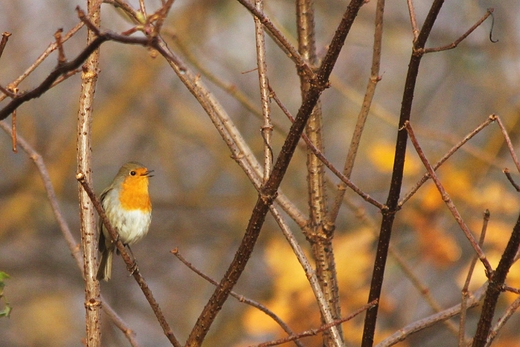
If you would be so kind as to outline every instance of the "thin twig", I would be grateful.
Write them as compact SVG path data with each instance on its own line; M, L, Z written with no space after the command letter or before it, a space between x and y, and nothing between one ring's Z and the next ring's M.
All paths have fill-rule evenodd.
M332 172L347 186L351 189L366 201L375 206L381 210L386 210L387 207L371 197L354 184L351 180L338 170L324 155L309 139L306 134L302 134L302 138L306 144L313 152L327 167ZM274 91L271 89L271 96L273 99L291 122L296 121L289 111L283 104Z
M409 12L411 27L412 27L413 41L414 42L417 40L419 33L414 6L413 5L413 0L407 0L408 12Z
M504 168L503 171L503 172L506 176L509 181L518 193L519 191L520 193L520 187L514 180L508 168Z
M365 123L371 108L372 103L375 93L377 84L380 80L380 64L382 47L383 27L385 0L378 0L376 9L374 39L372 57L371 73L358 116L343 169L343 174L350 179L356 157L363 132ZM345 193L345 189L346 184L343 181L338 187L332 208L329 214L329 222L334 224L338 216L340 208L342 205Z
M433 167L434 170L436 170L445 162L460 148L483 129L496 120L498 116L494 115L490 115L487 119L473 130L461 140L452 147ZM417 191L430 177L429 173L427 171L423 176L402 199L398 204L399 208L414 195Z
M467 238L478 257L486 269L486 273L488 276L492 276L493 270L489 262L474 236L471 232L446 191L437 176L433 168L424 154L416 138L409 121L406 121L404 126L416 151L436 186L443 200Z
M513 145L508 133L501 119L498 115L494 115L496 121L500 128L506 142L507 147L509 151L510 155L514 162L518 172L520 173L520 163L513 147Z
M334 321L328 324L323 324L320 328L308 330L295 335L280 339L255 345L252 345L248 347L266 347L275 346L279 345L305 337L314 336L321 332L328 330L332 326L338 325L343 323L352 319L361 313L374 306L378 301L374 301L364 305L355 311L351 314L343 318Z
M392 346L404 340L411 335L452 317L460 313L461 307L461 303L439 312L422 319L416 321L400 329L390 336L386 338L374 347L387 347ZM469 298L467 302L467 308L471 308L477 306L484 295L488 285L486 284L481 287L471 296Z
M461 309L459 328L459 346L465 346L466 344L465 326L467 313L468 303L467 303L470 296L469 287L470 282L473 274L476 263L478 260L477 256L474 256L469 266L467 276L461 292L462 292ZM483 223L481 232L479 240L479 244L482 248L486 235L488 223L490 218L490 214L489 210L485 210L483 218Z
M520 297L517 297L508 307L502 317L500 317L496 323L490 331L489 335L486 342L485 347L489 347L497 336L499 332L504 326L511 317L518 309L520 306Z
M9 38L11 35L11 33L7 32L3 32L2 34L2 38L0 42L0 57L1 57L5 48Z
M263 184L266 183L272 170L273 160L273 153L271 145L271 138L273 130L273 126L271 122L271 114L269 102L269 95L267 69L265 39L264 28L259 18L254 17L255 30L256 50L260 95L263 123L261 130L261 135L264 142L264 154L263 177ZM258 11L263 12L263 0L255 0L255 7Z
M286 37L275 27L271 21L263 12L258 10L249 0L237 0L258 19L259 19L266 29L271 36L279 46L281 48L288 54L289 58L295 62L297 69L303 71L310 79L314 79L316 77L315 74L311 68L305 61L298 52L294 46L290 44Z
M485 15L480 19L469 29L466 32L453 42L447 45L434 48L426 48L424 49L424 53L428 53L437 52L448 50L455 48L465 39L477 28L490 16L492 15L493 11L493 9L488 9Z
M60 65L65 62L66 62L66 59L64 51L62 37L63 29L61 28L57 30L54 35L58 49L58 65Z
M247 304L263 312L274 320L287 334L291 335L295 335L294 333L286 323L273 312L263 305L251 299L245 297L231 290L230 295L235 298L239 301ZM217 286L218 282L214 280L195 267L195 266L186 260L180 253L177 248L169 251L174 255L191 270L204 279L215 286ZM295 344L300 347L304 347L298 340L294 340Z
M21 75L8 85L11 89L15 88L36 69L53 51L57 49L57 45L56 42L52 42L47 48L35 61L32 65L25 70ZM69 39L78 31L82 28L84 24L81 21L64 36L62 38L62 43L66 42ZM6 95L0 95L0 101L5 99ZM4 117L0 119L6 119Z
M16 122L16 118L17 112L15 111L17 110L13 111L11 119L12 119L11 125L12 125L11 137L12 139L12 149L14 153L17 153L17 137Z

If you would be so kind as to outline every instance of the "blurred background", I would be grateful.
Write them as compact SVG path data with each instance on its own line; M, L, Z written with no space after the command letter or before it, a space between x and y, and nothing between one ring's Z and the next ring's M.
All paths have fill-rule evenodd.
M232 258L245 229L257 196L255 189L238 166L206 114L161 57L156 58L144 48L110 42L103 44L93 123L93 180L99 194L110 182L122 164L130 160L140 161L156 172L149 186L154 208L150 234L132 249L141 269L179 340L184 341L214 289L169 253L174 248L206 274L219 281ZM434 47L449 44L465 32L491 7L495 8L493 38L499 42L490 42L491 17L455 49L426 55L422 61L411 120L427 156L434 162L491 114L498 113L508 129L514 145L518 147L520 59L520 5L516 0L463 1L446 1L427 46ZM0 131L0 270L10 274L4 293L13 310L10 317L0 319L0 346L80 346L85 333L83 279L60 232L35 165L23 151L12 153L10 135ZM253 19L237 1L177 0L165 24L164 38L195 72L204 67L250 99L260 111ZM477 234L481 231L483 210L490 209L491 217L485 251L495 267L519 213L518 196L500 170L507 166L519 179L498 126L494 123L482 131L439 170L440 177L468 225ZM409 200L396 219L393 245L443 308L460 303L461 289L473 252L430 181ZM386 7L380 81L352 176L354 183L382 203L388 192L397 122L413 37L406 2L389 1ZM43 156L65 220L80 242L76 179L76 125L80 79L78 74L18 109L17 131ZM268 218L249 264L234 291L267 305L297 332L320 326L319 312L302 271L273 220ZM332 75L330 88L323 93L325 154L338 168L342 168L370 73L376 0L363 6ZM0 31L13 33L0 60L0 85L5 86L25 71L54 39L53 35L59 27L66 32L78 23L75 6L87 7L83 1L17 1L0 1ZM380 216L377 210L348 190L338 221L334 242L344 316L366 303ZM136 333L140 346L167 346L167 341L143 295L117 257L111 282L101 284L103 296ZM390 257L378 324L377 341L432 311L395 261ZM205 346L244 346L284 336L268 318L234 299L229 299L211 330ZM277 95L294 115L301 103L299 79L293 64L268 37L267 42L269 81ZM261 120L201 73L204 80L236 124L258 158L262 158ZM281 187L294 204L307 215L306 153L301 145ZM346 7L345 1L316 2L317 47L321 58ZM265 11L292 42L296 42L294 1L276 0L267 2ZM442 323L413 336L398 346L456 346L456 338ZM102 6L102 28L120 32L132 26L108 4ZM290 123L272 102L274 129L273 149L276 157ZM38 85L56 65L57 53L53 53L19 88L24 91ZM410 146L403 194L409 190L425 171ZM103 326L103 346L128 346L123 334L105 319ZM496 346L518 346L518 317L513 316ZM363 316L344 325L345 338L353 345L359 345ZM67 58L72 60L85 45L85 28L64 45ZM418 23L422 24L431 2L415 2ZM511 271L508 285L520 288L520 272L516 264ZM478 308L469 315L467 334L472 337L478 316ZM501 296L498 317L516 296L508 293ZM479 288L486 279L478 265L471 289ZM330 175L326 186L332 201L338 181ZM306 251L309 245L295 223L289 223ZM146 1L149 13L160 7L160 1ZM307 346L319 346L320 338L304 339Z

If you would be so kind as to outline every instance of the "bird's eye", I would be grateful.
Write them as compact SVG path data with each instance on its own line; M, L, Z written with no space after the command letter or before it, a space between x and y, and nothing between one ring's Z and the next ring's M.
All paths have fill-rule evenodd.
M130 170L130 175L133 176L135 176L137 174L136 171L132 170L131 172Z

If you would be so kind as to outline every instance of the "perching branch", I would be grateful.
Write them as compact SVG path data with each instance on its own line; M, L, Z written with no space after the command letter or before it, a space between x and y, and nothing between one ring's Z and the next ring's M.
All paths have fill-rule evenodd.
M174 347L181 347L181 345L170 328L165 318L159 305L155 299L150 288L148 286L140 272L136 263L127 252L125 247L119 238L116 230L111 225L99 200L86 180L84 172L78 172L76 178L83 188L93 205L102 221L103 225L109 233L112 239L115 240L115 245L126 265L128 270L137 282L150 305L165 335Z

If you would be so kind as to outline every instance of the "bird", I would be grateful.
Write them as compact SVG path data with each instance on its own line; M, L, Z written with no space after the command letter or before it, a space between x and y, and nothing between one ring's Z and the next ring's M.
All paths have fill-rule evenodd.
M152 175L153 170L148 170L143 164L133 161L127 163L122 166L110 185L101 193L100 198L101 204L109 221L111 226L117 230L120 240L125 246L129 246L141 240L148 232L151 221L152 206L148 190L149 183L149 179ZM107 281L111 278L113 254L115 249L115 243L100 218L99 223L99 241L98 248L101 253L101 259L97 274L97 279Z

